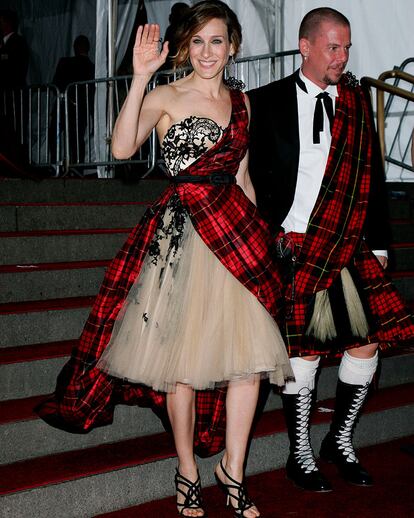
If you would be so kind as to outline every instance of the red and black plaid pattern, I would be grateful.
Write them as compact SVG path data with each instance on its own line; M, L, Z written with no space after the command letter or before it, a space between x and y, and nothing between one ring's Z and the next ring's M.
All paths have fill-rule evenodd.
M237 185L217 186L206 184L180 184L169 186L161 197L148 209L139 225L132 232L124 245L108 268L101 288L81 336L79 346L74 349L71 357L59 375L54 396L37 409L40 416L50 424L76 433L85 433L95 427L111 423L115 404L120 403L150 406L166 423L165 395L142 385L126 383L111 377L95 368L96 363L109 341L114 323L129 290L139 274L146 254L158 224L172 195L177 194L190 216L196 230L207 245L235 277L255 295L271 314L275 316L281 297L279 276L269 256L270 235L267 226L258 216L255 207ZM232 117L228 127L218 142L183 172L183 174L209 175L216 172L236 175L240 163L246 152L248 144L248 118L242 92L231 91L232 103ZM199 391L196 396L196 419L195 446L199 454L207 455L217 453L224 445L226 389L218 389L213 391Z
M293 317L285 321L286 340L289 354L293 356L297 355L339 353L338 351L327 351L323 344L315 345L308 342L312 339L305 335L308 308L314 294L330 287L342 269L353 261L358 264L358 268L365 276L366 288L371 300L370 309L377 318L378 329L384 330L385 322L388 332L375 333L375 341L386 342L413 335L414 328L395 289L385 279L384 275L372 253L367 250L359 260L360 249L365 250L362 240L369 194L370 175L377 172L371 170L371 162L373 135L373 129L369 106L365 94L360 87L348 86L342 81L338 86L339 97L337 98L334 124L332 130L332 142L324 177L319 195L311 215L306 234L302 237L294 236L300 242L300 251L297 258L294 290L295 298ZM288 302L292 295L292 285L288 282L285 295ZM375 279L382 281L373 295L371 282ZM394 313L398 316L389 325L388 320ZM385 303L385 297L390 297L389 301ZM363 344L350 344L351 347ZM370 337L369 341L373 341L374 337Z

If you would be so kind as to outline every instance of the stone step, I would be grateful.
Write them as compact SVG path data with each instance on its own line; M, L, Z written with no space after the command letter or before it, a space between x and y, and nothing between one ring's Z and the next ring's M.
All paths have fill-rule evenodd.
M85 229L134 227L139 221L143 215L146 208L152 200L140 202L98 204L94 203L84 204L21 205L13 207L7 206L0 206L0 232L19 232L43 230L72 230Z
M109 260L94 261L57 263L45 263L36 265L0 267L0 281L2 288L0 292L0 303L54 299L60 297L79 297L96 295L102 282L106 266L109 264Z
M167 184L165 179L150 177L143 180L134 182L126 182L116 179L47 179L36 181L7 178L2 178L2 193L1 200L3 204L27 203L86 202L111 202L126 201L133 202L150 200L155 198L163 191Z
M67 358L55 358L35 361L0 365L0 392L8 396L0 404L0 441L3 446L0 456L0 463L7 463L43 455L87 447L105 442L114 442L120 439L149 434L161 430L154 416L143 409L120 406L117 409L114 432L112 426L96 430L89 434L79 436L65 433L48 426L33 413L32 409L39 401L38 395L53 392L57 375ZM381 372L378 384L379 388L386 388L405 383L414 383L414 353L407 349L400 351L395 349L384 356L381 362ZM338 361L330 362L325 360L321 369L318 385L318 399L322 400L334 397L337 380ZM269 411L281 408L281 401L278 394L271 391L265 405L265 410ZM24 380L31 380L28 387ZM37 437L29 442L28 437Z
M410 242L414 242L414 219L401 219L399 220L391 220L391 232L392 242L395 243Z
M408 220L413 217L412 202L409 198L405 198L403 199L390 199L388 202L388 210L390 218L395 219L404 219Z
M125 241L131 229L110 229L74 231L58 231L32 232L11 234L7 237L1 239L2 243L0 254L0 265L25 265L42 263L105 260L114 257L117 252Z
M414 270L402 271L390 273L394 284L405 301L410 301L414 300Z
M133 202L150 200L159 195L168 184L167 177L160 175L151 175L145 179L126 182L120 179L88 179L58 178L44 179L40 181L32 181L27 179L7 178L2 178L2 190L1 205L18 205L44 203L42 204L59 203L122 202ZM414 199L414 183L387 183L388 197L392 202L410 201Z
M160 194L167 184L167 179L153 175L144 179L131 182L126 182L119 179L90 179L60 178L44 179L40 181L34 181L25 179L7 178L2 178L2 193L1 202L11 204L25 202L41 203L56 202L83 202L100 201L105 202L127 201L134 202L149 199ZM414 199L414 183L388 182L386 186L390 198L394 197L396 202L402 199Z
M390 197L399 197L403 196L409 198L414 199L414 182L387 182L386 185L387 190Z
M165 434L157 434L81 450L32 459L0 467L0 478L3 482L2 487L4 516L30 517L35 509L38 516L46 518L59 516L72 517L88 517L164 497L174 493L172 478L176 462L171 438ZM355 446L360 447L384 442L414 434L414 406L412 396L413 384L380 390L366 405L355 434ZM263 413L256 427L251 445L246 472L249 475L283 467L288 453L288 440L281 409ZM317 453L331 417L332 400L324 400L317 405L320 411L315 413L312 431L312 442ZM218 456L200 461L200 473L205 487L214 484L213 469L218 460Z
M94 299L94 297L80 297L72 299L59 299L44 301L36 301L21 304L7 305L8 310L3 309L6 305L0 305L0 327L3 331L0 335L0 348L7 347L66 340L77 339L80 335Z
M413 183L395 182L387 183L389 213L391 218L400 218L408 220L413 218L414 214L413 208L414 194L414 190Z
M112 425L98 428L87 434L73 434L53 428L35 416L29 419L0 424L0 438L2 446L0 454L0 464L6 464L61 452L72 451L147 435L164 432L164 430L160 421L155 414L147 409L135 406L118 405L115 410L114 421ZM33 406L39 402L39 398L30 398L30 400L35 399ZM14 401L16 407L20 401Z
M414 242L409 243L395 243L391 246L389 255L390 261L390 265L394 271L414 270Z

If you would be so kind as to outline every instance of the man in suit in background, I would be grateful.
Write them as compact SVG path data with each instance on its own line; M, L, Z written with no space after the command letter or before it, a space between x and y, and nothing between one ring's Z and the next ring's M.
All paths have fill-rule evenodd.
M77 87L70 87L68 94L68 120L69 142L70 154L69 159L72 164L77 163L82 163L85 159L85 149L84 138L88 120L93 112L94 84L84 84ZM88 38L84 35L78 35L74 41L73 45L74 53L74 57L64 57L59 60L53 80L53 82L63 94L70 83L94 80L95 68L93 63L89 57L90 43ZM52 112L51 127L51 131L55 131L56 119L56 112ZM50 133L51 142L55 141L55 136ZM64 116L62 116L62 121L64 121ZM63 104L61 109L64 110ZM52 152L52 160L54 159Z
M256 192L258 208L270 223L276 235L276 250L286 275L285 312L281 324L296 380L285 385L282 396L290 442L290 453L286 467L288 476L301 488L316 491L330 491L331 485L318 469L310 442L310 413L315 397L315 378L321 356L341 357L332 425L321 446L320 457L335 463L344 479L354 484L368 486L372 484L372 478L359 462L352 444L353 431L378 363L377 345L393 345L414 335L414 323L384 271L387 263L388 228L384 174L376 137L369 96L350 73L344 73L351 45L350 23L346 17L334 9L318 7L304 17L299 30L299 45L303 65L293 75L249 92L252 111L250 127L250 173Z

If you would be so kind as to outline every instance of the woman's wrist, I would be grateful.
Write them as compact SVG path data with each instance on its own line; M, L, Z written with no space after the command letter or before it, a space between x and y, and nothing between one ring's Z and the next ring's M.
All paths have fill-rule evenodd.
M134 73L132 77L134 78L141 79L145 79L149 80L152 76L151 74L144 74Z

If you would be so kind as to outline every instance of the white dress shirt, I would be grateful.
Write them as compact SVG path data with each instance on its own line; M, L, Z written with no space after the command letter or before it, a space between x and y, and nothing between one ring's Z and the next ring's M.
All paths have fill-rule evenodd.
M335 114L335 100L338 94L336 85L328 85L324 91L309 79L304 76L300 69L299 76L306 86L307 92L296 84L298 108L299 135L300 149L297 181L293 203L282 225L286 233L291 231L305 234L311 214L318 197L326 167L331 144L330 122L323 105L323 130L320 134L320 144L313 143L313 121L317 95L323 92L329 93L333 102L333 109ZM383 250L375 250L374 254L387 256L387 252Z

